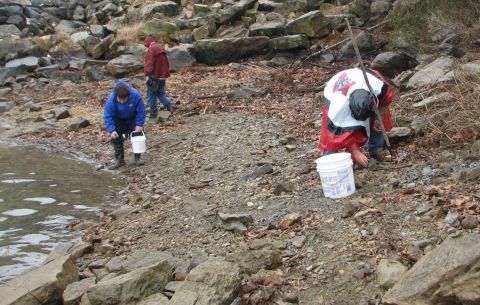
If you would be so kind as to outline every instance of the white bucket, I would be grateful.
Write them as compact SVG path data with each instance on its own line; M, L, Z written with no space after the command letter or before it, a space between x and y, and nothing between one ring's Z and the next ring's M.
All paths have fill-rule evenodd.
M350 153L336 153L321 157L315 161L317 165L317 170L320 176L323 190L325 197L336 199L348 196L355 192L355 187L352 164L353 165Z
M146 150L146 138L144 133L142 130L142 135L133 136L133 131L130 135L131 142L132 146L132 150L134 154L144 153Z

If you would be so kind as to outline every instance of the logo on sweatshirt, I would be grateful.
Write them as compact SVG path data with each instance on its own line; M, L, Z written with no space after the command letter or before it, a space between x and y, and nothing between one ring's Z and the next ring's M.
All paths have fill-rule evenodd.
M350 88L354 85L355 85L355 82L350 79L347 75L345 71L344 73L342 73L335 84L333 89L333 93L335 93L337 91L341 91L341 93L345 96L346 96Z

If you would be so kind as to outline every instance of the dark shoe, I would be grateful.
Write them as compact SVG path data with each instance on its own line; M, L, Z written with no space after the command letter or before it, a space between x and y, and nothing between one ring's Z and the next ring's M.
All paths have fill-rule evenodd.
M134 160L135 166L140 166L145 164L146 163L139 158L141 158L141 154L134 154Z
M121 167L126 165L125 161L123 160L125 159L120 159L118 160L112 165L107 168L110 170L115 170Z
M172 113L173 113L173 108L171 105L167 107L166 106L166 110Z

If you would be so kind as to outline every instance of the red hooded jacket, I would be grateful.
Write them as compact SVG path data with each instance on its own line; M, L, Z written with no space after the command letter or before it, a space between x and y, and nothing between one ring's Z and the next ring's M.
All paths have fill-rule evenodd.
M144 39L144 44L148 49L146 56L144 70L147 77L151 76L156 79L162 79L170 77L169 68L169 64L165 49L159 44L155 43L153 37L149 36Z

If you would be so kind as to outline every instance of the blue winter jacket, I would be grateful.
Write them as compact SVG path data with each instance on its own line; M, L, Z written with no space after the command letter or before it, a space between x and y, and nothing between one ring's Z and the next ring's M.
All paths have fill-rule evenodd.
M104 123L107 131L110 133L116 130L115 121L119 119L126 119L124 120L133 119L134 126L144 126L146 115L144 102L139 92L123 80L118 81L106 103L104 109ZM122 85L127 87L129 91L129 97L126 103L122 104L117 101L116 92L115 94L117 88Z

